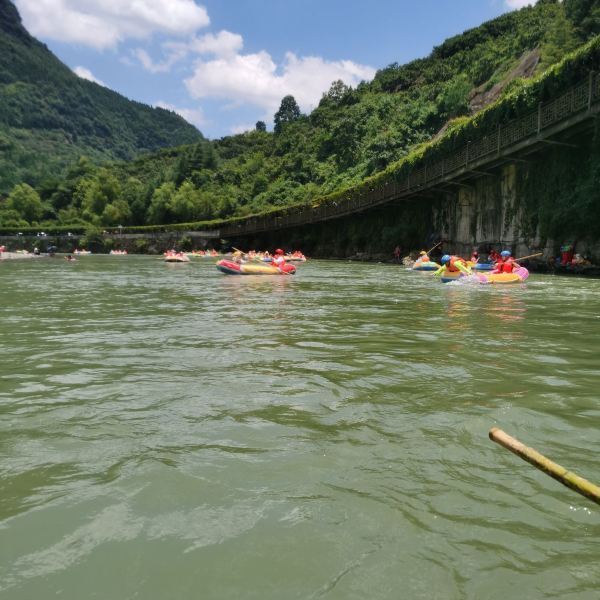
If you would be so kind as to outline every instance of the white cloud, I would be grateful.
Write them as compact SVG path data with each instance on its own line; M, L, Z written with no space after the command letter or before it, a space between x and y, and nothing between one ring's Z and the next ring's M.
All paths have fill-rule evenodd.
M159 101L155 103L157 107L172 111L178 114L187 121L199 127L206 124L206 121L202 109L179 108L169 103L163 101Z
M317 105L323 92L327 91L333 81L340 79L348 85L354 86L364 79L371 79L375 73L374 68L349 61L327 61L320 57L298 57L292 53L287 53L283 63L279 68L265 50L254 54L236 54L228 56L218 56L213 60L206 61L200 60L195 64L193 75L185 80L186 87L193 98L220 98L236 105L249 104L263 108L267 114L272 115L278 108L281 100L284 96L290 94L294 96L303 111L309 111Z
M534 4L538 1L536 0L505 0L505 3L508 8L513 9L519 9L524 7L525 6Z
M33 35L65 42L72 42L100 49L115 47L118 43L128 38L143 39L156 32L161 32L179 36L189 35L210 23L206 9L198 5L192 0L15 0L26 27Z
M222 30L216 34L206 34L193 40L190 46L192 50L200 54L213 54L218 57L231 57L238 53L243 47L243 39L241 35Z
M90 70L82 66L76 66L72 71L81 78L85 79L106 87L105 83L99 79L94 76Z
M253 131L255 128L255 124L240 124L231 127L230 132L235 135L237 134L241 134L246 132Z
M173 66L187 57L190 53L201 54L211 54L217 57L232 57L243 48L243 39L241 35L222 30L216 34L211 33L198 37L192 37L188 42L180 42L170 41L162 43L162 47L165 57L162 61L155 62L145 50L140 48L134 49L132 53L147 71L154 73L170 71Z
M144 69L152 73L162 73L170 71L173 65L185 57L186 53L185 51L176 51L170 52L164 60L159 62L154 62L146 50L141 48L132 49L132 55L138 59Z

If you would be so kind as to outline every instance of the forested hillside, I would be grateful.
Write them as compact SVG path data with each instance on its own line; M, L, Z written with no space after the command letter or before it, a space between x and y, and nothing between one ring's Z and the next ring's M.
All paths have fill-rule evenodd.
M42 44L29 35L22 25L17 10L10 0L0 0L0 193L9 191L16 183L40 184L49 174L61 173L63 167L85 154L97 162L118 159L130 159L142 152L199 140L203 137L196 129L176 114L131 101L104 87L80 78L61 62Z
M600 21L600 0L540 0L536 5L507 14L450 39L434 49L428 57L403 65L393 64L379 71L373 80L353 89L334 81L311 115L302 115L293 97L285 97L275 117L275 132L267 132L264 123L258 122L255 131L218 140L162 150L135 160L96 168L86 158L74 163L63 182L39 187L37 191L21 186L14 190L0 213L0 224L20 226L50 218L62 225L90 223L95 226L157 224L197 221L252 214L300 201L316 201L324 195L355 184L385 168L456 121L470 115L522 85L523 78L540 73L595 35ZM26 214L19 206L37 206Z

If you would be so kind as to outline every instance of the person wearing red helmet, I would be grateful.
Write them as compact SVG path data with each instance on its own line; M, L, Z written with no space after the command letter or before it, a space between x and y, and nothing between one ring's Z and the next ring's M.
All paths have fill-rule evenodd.
M273 256L272 265L276 267L281 270L282 268L286 263L284 255L284 251L281 249L276 249L276 250Z

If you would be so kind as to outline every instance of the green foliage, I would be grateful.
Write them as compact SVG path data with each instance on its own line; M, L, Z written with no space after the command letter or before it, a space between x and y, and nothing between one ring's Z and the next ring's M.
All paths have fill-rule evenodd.
M149 247L149 243L147 239L143 238L139 238L141 239L136 239L134 242L134 248L136 253L143 254L147 252Z
M299 119L301 114L300 109L296 101L292 95L288 95L283 98L279 109L274 116L274 129L275 133L280 133L285 125L293 122Z
M558 62L568 53L574 50L577 46L579 41L575 33L575 28L573 24L567 17L564 4L555 5L555 15L550 23L542 43L542 68L547 67Z
M155 190L148 210L148 214L147 218L149 223L164 223L168 222L168 218L169 208L171 201L176 189L174 184L170 182L163 184Z
M17 183L26 182L33 185L59 173L66 165L75 161L84 153L96 162L114 159L129 159L142 152L155 150L162 147L194 142L202 139L201 134L175 113L134 102L104 87L80 78L61 62L42 44L29 35L22 25L18 13L10 0L0 0L0 193L6 192Z
M261 132L266 132L266 123L263 121L259 121L261 120L257 121L255 126L255 130Z
M84 248L90 249L97 248L103 245L104 241L102 235L102 231L99 227L93 226L88 226L85 230L84 235L80 239L80 245Z
M559 243L585 238L598 239L600 235L600 130L597 124L595 133L590 143L575 150L571 149L557 148L548 153L543 161L533 162L527 168L522 170L519 185L520 208L522 209L522 228L525 235L533 236L537 229L543 239L552 239Z
M475 92L485 91L506 80L525 53L540 47L545 66L564 56L574 43L581 44L597 29L594 19L597 2L542 0L534 6L514 11L445 41L428 56L404 65L393 64L379 71L372 82L362 82L355 90L336 80L309 116L303 116L293 96L284 97L275 118L275 133L266 132L266 125L259 120L254 131L209 142L196 137L191 144L161 149L126 162L120 161L97 167L98 154L97 133L85 159L78 150L64 176L58 179L49 172L39 179L38 192L58 226L82 227L82 222L100 227L124 225L131 231L217 226L226 218L230 223L256 214L281 214L311 205L344 202L384 183L404 178L413 168L435 160L469 140L495 130L500 122L524 114L599 63L595 43L567 57L560 67L551 67L531 83L516 78L503 88L497 101L473 117L470 101ZM3 117L0 111L0 168L4 155L17 156L19 140L4 133ZM12 79L0 93L20 101L24 82ZM22 226L23 215L13 212L10 217L11 227ZM9 171L17 183L24 171ZM88 96L81 91L79 100L86 106Z
M600 32L600 0L565 0L564 5L567 18L573 23L577 36L583 39L588 39Z
M39 195L32 187L27 184L15 185L6 202L6 209L20 215L24 221L31 223L40 220L44 214L44 208Z

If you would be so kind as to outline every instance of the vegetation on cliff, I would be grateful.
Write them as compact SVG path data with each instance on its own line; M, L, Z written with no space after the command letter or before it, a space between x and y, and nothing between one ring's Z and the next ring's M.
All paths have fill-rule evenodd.
M560 78L575 76L575 71L551 72L552 78L539 77L532 87L506 74L523 72L530 75L537 68L538 74L597 33L600 19L597 0L540 0L536 6L512 12L448 40L434 49L429 57L401 66L395 64L379 71L371 83L362 82L355 90L335 81L311 115L301 115L293 98L285 97L278 112L276 132L265 131L264 123L258 123L255 131L210 142L204 140L182 147L165 149L127 162L97 167L85 157L72 164L62 181L47 181L36 187L44 214L36 220L19 213L13 200L14 190L0 213L0 226L23 227L32 223L85 227L88 223L96 227L156 224L158 225L237 218L286 207L342 200L356 190L377 184L389 177L396 177L431 152L437 152L458 143L473 131L479 131L528 107L527 97L537 97L531 92L550 93L551 86L560 84ZM474 119L467 118L478 108L483 93L495 92L489 99L497 101ZM519 70L525 56L530 66L533 51L535 60L530 74ZM432 143L423 144L443 128L443 132Z

